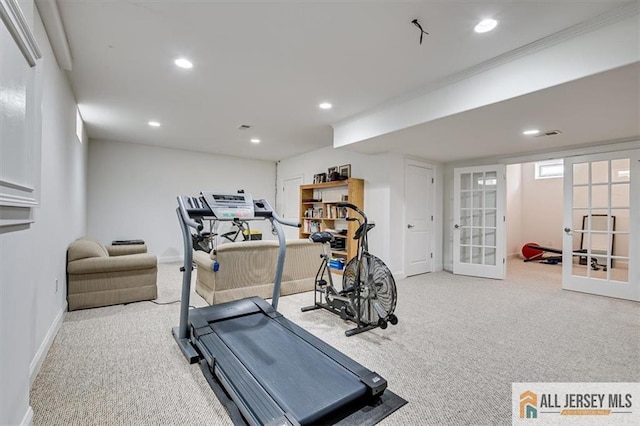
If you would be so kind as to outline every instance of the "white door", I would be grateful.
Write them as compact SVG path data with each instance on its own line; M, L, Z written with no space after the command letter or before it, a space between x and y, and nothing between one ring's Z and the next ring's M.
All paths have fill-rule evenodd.
M302 184L303 180L302 176L295 176L293 177L285 178L283 182L283 207L280 212L281 216L286 219L293 220L300 220L301 215L299 211L300 201L299 197L300 195L300 187Z
M639 241L640 195L640 150L582 156L565 159L564 176L564 194L563 289L571 290L631 300L640 300L640 274L637 261L640 257Z
M300 186L303 182L303 176L293 176L284 179L282 188L283 192L282 196L283 204L282 208L278 209L282 217L289 220L300 221L301 212L299 212L300 206ZM284 226L283 229L287 239L296 239L299 237L298 230L299 229L288 226Z
M492 165L479 167L460 168L454 169L454 203L453 256L453 272L457 274L499 279L504 279L506 266L505 261L505 165Z
M408 276L425 273L432 271L433 206L434 182L433 169L426 164L410 160L405 162L405 275Z

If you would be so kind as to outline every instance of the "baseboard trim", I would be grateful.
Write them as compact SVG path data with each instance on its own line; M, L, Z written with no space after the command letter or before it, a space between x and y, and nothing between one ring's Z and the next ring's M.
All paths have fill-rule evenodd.
M34 412L31 406L28 406L27 412L25 414L20 424L20 426L30 426L32 425Z
M183 260L182 256L173 256L169 257L162 257L158 258L158 263L172 263L179 262Z
M49 329L43 341L33 359L30 365L30 383L32 386L41 368L45 358L61 326L67 310L67 303L66 299L61 309L56 316Z

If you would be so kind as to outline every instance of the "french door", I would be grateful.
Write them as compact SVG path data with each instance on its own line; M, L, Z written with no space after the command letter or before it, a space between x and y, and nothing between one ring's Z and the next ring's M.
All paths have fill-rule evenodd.
M479 167L460 168L454 169L454 209L453 250L453 272L457 274L499 279L503 279L505 275L505 165L492 165Z
M564 163L564 195L563 274L563 289L571 290L631 300L640 300L640 273L638 269L640 257L639 243L640 193L640 149L567 158Z

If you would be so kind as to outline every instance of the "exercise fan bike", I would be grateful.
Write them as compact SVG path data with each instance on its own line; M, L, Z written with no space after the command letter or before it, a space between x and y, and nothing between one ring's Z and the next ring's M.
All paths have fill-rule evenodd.
M365 213L353 204L347 203L339 203L335 206L351 209L360 215L362 219L355 217L347 217L346 221L357 221L359 225L353 239L358 240L358 247L356 255L348 262L343 271L342 290L338 290L334 285L329 266L330 262L330 254L327 250L327 243L334 240L334 234L327 232L316 232L309 237L311 241L323 244L322 261L315 279L314 305L301 308L303 312L323 308L338 315L344 320L349 320L356 323L356 327L345 331L346 336L351 336L378 327L386 329L389 323L393 325L398 324L398 318L394 313L397 301L397 292L394 278L385 263L368 251L368 233L376 224L369 223Z

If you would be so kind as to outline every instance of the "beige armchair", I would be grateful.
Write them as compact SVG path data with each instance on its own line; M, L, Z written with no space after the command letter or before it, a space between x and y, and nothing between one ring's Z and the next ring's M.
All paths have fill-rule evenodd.
M70 244L67 253L67 298L69 311L80 309L112 305L153 299L157 298L157 257L146 253L146 245L135 245L105 246L98 242L89 238L80 238Z

